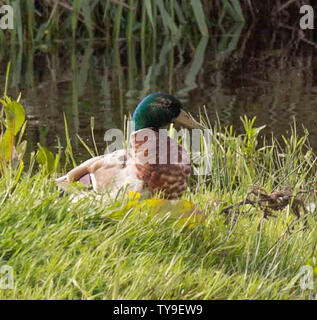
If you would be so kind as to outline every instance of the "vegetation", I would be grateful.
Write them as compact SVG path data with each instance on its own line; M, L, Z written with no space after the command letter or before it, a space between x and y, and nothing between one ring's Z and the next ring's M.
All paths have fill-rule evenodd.
M206 220L197 224L192 228L181 228L170 219L168 211L152 214L154 208L133 206L133 202L128 214L119 217L109 214L115 208L122 208L128 200L123 196L111 201L106 195L98 196L75 185L73 190L87 195L72 202L73 196L67 193L62 198L54 182L57 166L51 165L61 162L46 150L40 147L36 154L32 152L29 168L23 168L22 158L17 159L20 165L13 165L11 160L1 158L3 171L0 180L0 199L1 203L0 224L0 265L6 264L13 267L15 275L15 285L13 290L0 290L0 299L206 299L303 299L316 297L314 291L300 289L298 272L301 266L309 264L315 267L317 225L315 215L316 158L307 142L307 135L299 138L294 126L290 139L284 138L283 148L274 138L259 145L259 134L263 128L256 128L253 121L242 117L245 133L237 135L232 127L223 128L215 124L210 146L212 151L211 176L198 176L198 181L194 179L183 198L194 202L206 216ZM222 210L227 206L243 200L250 190L255 190L255 186L268 194L289 190L288 204L271 209L275 216L264 220L262 208L246 204L240 205L239 210ZM4 125L2 141L10 127L6 96L2 102L6 116L1 119ZM293 203L296 199L308 209L300 209L300 218L292 214ZM66 154L72 152L69 145Z
M284 4L271 0L253 6L251 1L235 0L196 1L170 0L151 1L95 0L25 1L11 0L15 10L15 30L8 32L0 31L0 55L11 58L13 75L9 84L8 75L1 104L0 173L0 265L13 266L15 282L13 290L0 290L0 299L277 299L312 299L316 297L316 290L302 290L299 285L299 271L302 266L309 265L317 271L316 172L316 157L309 143L309 132L298 135L298 125L294 123L290 135L281 139L261 137L264 127L256 127L255 119L241 118L241 129L236 127L208 123L208 116L201 117L213 131L210 147L212 158L203 153L211 167L211 175L193 176L190 187L183 197L205 214L205 219L188 228L183 227L178 218L171 219L170 213L151 205L143 206L133 198L119 196L115 201L73 185L73 194L65 193L62 198L53 178L78 162L72 147L74 141L86 143L87 157L97 149L94 139L90 142L70 138L73 132L78 133L78 102L89 75L105 63L100 57L93 57L92 40L80 45L82 38L115 44L105 48L107 56L113 60L112 82L108 84L108 74L100 76L101 90L119 96L116 113L121 120L124 114L123 99L136 99L156 87L155 82L162 78L168 87L167 91L184 97L197 86L195 81L203 64L208 40L214 45L212 54L215 72L211 80L211 104L224 106L231 114L234 99L223 92L223 82L233 70L226 71L223 67L233 51L238 62L236 67L253 68L244 62L245 52L254 53L259 32L248 32L240 37L243 25L256 21L258 16L283 23L282 27L293 35L292 46L275 29L268 50L257 60L261 68L267 61L273 65L284 66L291 56L297 65L311 69L313 53L300 52L298 44L304 42L310 47L314 46L310 38L299 35L288 24L294 25L293 12L298 16L298 7L310 1L288 2ZM8 98L8 87L18 88L21 83L32 88L36 82L35 70L43 52L53 84L65 68L72 76L71 110L75 117L73 128L69 129L65 120L65 134L54 153L41 144L28 146L28 153L24 135L27 125L20 95L16 100ZM269 74L274 80L273 89L266 81L259 81L261 88L269 92L274 91L274 104L288 104L282 95L291 92L292 101L300 101L299 90L289 90L295 87L307 90L304 78L313 85L312 75L301 73L294 67L291 72L277 69ZM180 52L179 57L190 55L189 63L180 70L174 50ZM214 27L226 30L219 38L208 39L205 35L210 34ZM179 84L175 79L175 74L183 72L186 82ZM136 80L136 61L140 61L141 79ZM268 96L264 94L263 107L273 104ZM67 39L78 44L65 49ZM83 52L80 65L77 59L76 50ZM62 56L68 64L58 63L58 56ZM282 81L287 77L293 79L291 83ZM178 41L181 36L187 39L183 42ZM123 37L127 47L121 45ZM95 125L91 120L92 134ZM0 5L9 2L0 0ZM133 44L136 37L140 42Z
M131 42L123 39L112 45L103 40L93 41L79 38L74 42L65 40L54 43L44 41L38 42L26 42L21 46L8 43L0 48L0 91L5 81L5 67L8 61L12 61L11 74L8 88L11 96L17 96L22 89L22 102L28 109L28 153L34 149L39 140L43 146L57 147L57 135L63 140L63 112L66 113L73 142L74 153L80 154L75 137L78 133L84 138L90 135L89 120L91 115L95 115L96 141L99 148L103 146L103 130L98 129L113 126L122 127L123 115L133 112L135 106L142 97L151 92L161 91L173 94L182 100L186 108L194 113L198 113L198 106L206 105L209 117L214 120L217 111L222 124L234 124L237 131L241 133L242 127L238 117L246 112L250 118L257 113L260 124L267 124L266 132L286 133L294 115L299 125L304 122L313 137L317 131L313 123L316 100L313 69L314 65L314 48L307 31L305 37L289 28L273 28L263 31L261 26L251 26L233 23L221 29L210 29L211 37L196 36L186 32L180 39L160 36L154 43L150 36L144 40L138 38L138 32ZM310 139L315 150L317 146L317 139ZM106 114L111 111L111 119Z
M273 0L269 0L264 3L259 3L255 6L249 0L217 0L213 1L205 0L145 0L141 1L131 0L91 0L87 1L79 0L40 1L34 0L23 1L17 0L0 0L0 5L9 3L14 7L15 17L15 28L10 34L10 40L14 42L33 41L52 40L87 37L92 38L104 38L117 40L121 37L132 38L135 34L143 38L148 35L156 39L158 35L167 34L178 36L186 32L199 33L205 36L209 34L210 27L221 26L235 22L256 21L258 17L270 19L292 19L294 13L298 16L299 8L302 4L313 4L313 0L307 1L292 1L282 4ZM0 30L0 40L7 36Z

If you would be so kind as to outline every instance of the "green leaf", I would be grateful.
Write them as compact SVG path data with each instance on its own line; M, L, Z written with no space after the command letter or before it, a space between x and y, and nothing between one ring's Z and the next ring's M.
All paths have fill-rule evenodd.
M205 16L202 5L200 0L191 0L191 3L198 26L200 31L203 36L208 36L208 30L205 18Z
M45 33L47 26L47 22L46 22L44 23L43 23L38 27L36 31L37 33L35 39L35 41L39 41L42 40L43 37Z
M24 162L22 161L20 161L19 167L14 180L15 185L19 182L22 175L22 174L24 167Z
M236 20L244 22L245 20L241 7L240 2L239 0L231 0L232 6L236 13L237 13L238 17L238 19Z
M38 143L39 150L38 151L36 157L36 161L44 167L47 173L49 173L53 172L55 165L55 159L53 153L47 149L48 148L42 146Z
M164 4L163 0L157 0L157 4L159 8L162 18L164 27L168 26L168 27L173 35L177 35L179 31L171 17L166 10Z
M19 103L15 101L12 101L5 105L5 107L6 119L5 124L8 130L12 130L13 134L16 135L20 130L25 120L25 111L23 106Z
M84 141L77 133L76 135L77 137L87 151L90 155L91 157L95 157L96 156L93 151L93 149L92 151L89 147Z
M14 135L12 130L8 129L7 129L2 137L0 144L1 155L0 157L2 161L10 161L12 157L12 153L14 144Z
M153 28L154 29L153 17L152 8L152 1L150 0L144 0L143 2L143 6L145 4L146 9L147 13L148 16L150 21Z
M11 65L11 61L10 60L7 66L6 75L5 87L4 94L5 98L7 94L8 84L9 78Z
M89 1L83 1L82 4L82 11L84 18L84 22L89 34L89 37L92 38L93 36L93 26L91 16L91 9Z
M174 3L174 5L176 14L180 23L182 24L186 24L186 20L183 12L180 6L176 0Z
M81 4L81 0L73 0L73 5L72 22L72 33L74 38L76 34L76 31L79 15L82 3Z

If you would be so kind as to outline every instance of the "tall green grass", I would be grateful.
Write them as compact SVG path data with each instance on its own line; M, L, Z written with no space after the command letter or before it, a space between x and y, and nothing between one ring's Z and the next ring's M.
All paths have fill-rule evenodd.
M0 299L211 299L314 299L316 294L314 290L302 290L299 286L299 269L307 263L315 268L317 225L314 205L317 200L315 189L317 181L316 158L308 143L308 132L299 137L294 125L290 138L284 138L283 146L274 138L260 142L261 127L256 127L255 119L242 117L244 133L238 135L232 126L224 127L214 124L209 145L211 175L194 178L183 198L194 202L206 214L206 221L192 230L180 229L169 223L168 215L151 216L148 211L131 213L118 221L103 218L113 208L114 202L105 195L99 196L92 192L88 193L75 185L73 191L86 196L76 202L71 201L72 193L66 193L62 198L53 178L62 169L49 164L58 161L48 151L40 147L36 156L39 166L34 166L34 152L31 156L30 166L22 169L11 167L0 176L0 199L1 203L0 220L0 266L5 264L13 267L15 283L13 290L0 290ZM228 205L243 200L254 185L268 192L289 188L296 195L300 190L304 190L302 202L310 208L307 228L303 218L298 219L292 214L290 206L275 212L276 217L264 220L262 211L248 205L243 206L237 216L223 214L222 209ZM206 126L212 127L207 118L201 117ZM19 181L14 183L15 172L20 172ZM121 196L116 199L116 203L124 203L125 199ZM65 122L67 140L68 128ZM70 148L66 153L73 154Z
M292 231L288 229L287 223L291 218L286 210L278 218L263 222L255 213L249 217L241 217L235 225L229 224L214 205L215 195L212 191L187 194L186 198L190 197L208 211L208 223L190 232L176 230L166 222L165 218L148 218L144 215L131 217L122 222L102 221L97 217L107 211L105 204L92 199L86 199L72 205L68 196L60 199L53 181L39 173L30 178L24 178L14 193L1 207L0 223L2 231L0 243L1 252L0 263L14 267L15 285L13 290L0 290L0 299L219 299L314 299L315 290L300 290L298 273L302 265L306 265L315 253L316 233L316 223L312 218L310 229L304 231L299 223ZM0 179L1 198L6 189L6 179ZM222 199L229 199L228 195L224 194Z
M186 24L194 22L199 28L202 34L208 35L207 24L208 17L204 14L201 0L192 1L190 6L183 7L185 1L171 0L117 1L112 0L100 1L87 1L77 0L69 1L65 0L59 1L42 1L35 4L34 0L26 1L20 1L16 0L8 2L14 7L15 17L15 28L11 33L11 41L17 42L38 40L36 41L71 37L75 38L79 37L100 38L109 36L109 32L113 34L116 40L119 35L130 37L134 34L150 34L158 32L175 35L179 34L180 28ZM195 21L192 21L191 17L194 12ZM5 4L1 0L0 5ZM21 14L21 12L26 12L26 14Z
M26 1L12 0L8 3L14 7L15 17L14 22L16 27L9 33L1 33L4 38L10 37L11 42L36 41L46 40L48 41L67 38L109 38L113 36L114 40L122 37L130 38L134 35L144 37L149 35L155 38L157 34L169 34L179 37L185 29L197 32L204 36L209 35L209 29L212 25L235 21L241 22L245 21L244 15L248 13L248 5L241 5L240 0L212 1L197 0L193 1L175 0L145 0L139 1L129 0L125 1L105 0L91 0L87 1L79 0L41 1L35 2L34 0ZM0 6L8 1L0 0ZM218 14L213 15L214 11Z
M177 38L198 35L207 36L211 34L214 27L226 28L233 23L242 23L249 22L253 24L260 20L272 20L282 22L287 26L293 26L293 22L299 18L298 12L301 2L297 1L281 4L273 0L257 4L256 9L250 0L217 0L213 1L195 0L119 0L78 0L40 1L0 0L0 4L11 4L14 8L14 30L9 32L0 30L0 44L9 43L17 43L21 45L25 42L57 42L67 39L79 39L83 38L113 40L135 37L142 38L151 38L155 44L159 35L171 35ZM314 5L313 0L309 0L305 3Z

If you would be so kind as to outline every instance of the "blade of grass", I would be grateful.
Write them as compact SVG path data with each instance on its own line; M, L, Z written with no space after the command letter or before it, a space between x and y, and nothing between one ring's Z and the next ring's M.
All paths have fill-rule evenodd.
M201 2L201 0L191 0L191 4L193 9L196 20L197 23L200 31L203 36L208 36L208 28L206 22L205 16Z

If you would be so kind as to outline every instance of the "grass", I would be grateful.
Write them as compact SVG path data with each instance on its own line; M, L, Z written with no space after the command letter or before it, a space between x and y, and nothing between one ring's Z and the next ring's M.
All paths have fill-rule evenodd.
M315 190L316 178L316 158L309 146L307 131L304 137L298 137L295 123L291 135L280 145L274 137L269 141L260 139L261 128L256 128L254 120L241 118L245 130L244 134L237 135L232 127L213 126L213 133L210 146L212 151L211 176L197 176L183 198L193 202L206 213L207 220L191 230L178 228L165 214L151 216L150 211L134 211L119 221L101 218L113 207L113 201L104 196L100 199L94 193L74 203L68 193L62 198L54 182L56 171L48 172L49 163L45 164L45 155L38 168L34 165L35 155L31 155L31 165L17 178L16 170L9 165L0 178L0 266L6 264L14 268L15 285L13 290L0 290L0 299L311 299L315 297L315 290L300 290L298 272L302 266L309 264L315 267L317 224L314 211L307 216L309 227L305 227L303 216L299 220L291 212L291 202L281 210L275 210L276 217L265 220L261 209L244 205L239 213L221 214L224 207L243 200L254 185L263 188L267 193L289 188L294 196L305 190L300 199L305 205L316 202ZM123 204L124 198L119 197L115 203ZM47 152L41 149L37 152Z
M214 200L213 191L192 196L196 202L209 207L208 212L209 220L206 225L190 232L178 232L161 220L149 219L139 216L127 220L121 223L103 222L87 217L98 212L105 212L107 208L85 201L71 206L68 197L60 198L51 179L46 179L39 175L30 178L23 179L11 198L1 207L1 261L13 267L15 272L15 290L0 290L0 299L31 299L288 299L300 299L315 296L309 291L300 291L296 278L299 268L308 261L316 241L316 224L312 223L311 230L303 231L299 227L290 234L286 232L287 213L282 214L280 218L264 222L259 232L258 227L260 220L256 214L250 217L240 219L234 228L226 224L224 218L208 204ZM1 190L6 189L2 180Z
M100 219L114 205L107 199L100 201L93 195L73 204L68 194L61 198L54 181L58 166L52 166L49 159L58 160L45 149L34 150L28 169L23 167L23 162L15 169L7 165L3 166L0 181L0 267L5 264L14 267L15 285L13 290L0 290L0 299L311 299L316 297L315 290L300 290L298 272L303 265L309 264L315 267L317 225L314 211L308 217L309 227L305 228L303 219L296 220L289 206L274 213L278 216L264 221L262 210L246 205L241 208L240 214L227 216L221 213L222 209L244 199L253 186L261 187L268 193L289 188L295 196L303 189L302 201L306 206L317 201L313 190L316 184L316 159L308 143L308 131L304 137L299 137L294 126L291 135L280 143L274 138L258 143L261 132L250 119L243 118L244 134L238 135L232 127L213 126L211 176L194 178L184 198L196 203L207 216L206 222L192 230L181 230L171 223L165 215L151 217L148 212L135 213L120 221ZM156 44L155 38L163 33L178 36L193 21L191 33L206 34L213 24L224 24L248 19L248 7L241 1L148 1L135 9L131 9L137 1L120 2L128 6L116 5L114 1L76 1L42 2L35 12L34 1L29 0L25 9L24 2L11 1L17 8L16 27L13 32L0 32L1 40L15 43L48 41L68 38L99 37L118 39L125 37L131 42L136 34L153 37L153 49ZM197 44L193 61L187 75L184 94L192 89L206 49L206 39L202 38ZM237 46L234 41L224 37L219 46L228 52ZM74 78L73 112L77 112L78 86ZM75 162L69 142L66 149L69 165ZM129 65L133 79L133 54L131 52ZM71 68L77 68L74 56ZM119 49L116 56L120 60ZM37 158L39 165L33 164Z

